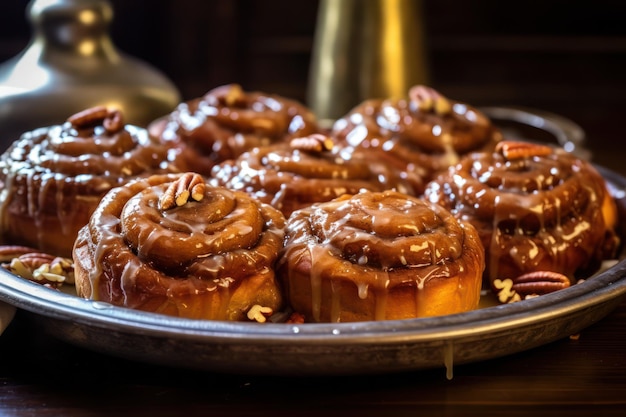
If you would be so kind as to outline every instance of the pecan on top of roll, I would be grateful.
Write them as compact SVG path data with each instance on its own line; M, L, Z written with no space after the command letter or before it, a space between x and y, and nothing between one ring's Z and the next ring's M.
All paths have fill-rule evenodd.
M73 253L76 287L79 296L137 309L182 317L225 320L245 320L249 309L257 305L277 311L282 307L282 295L275 279L273 267L284 237L284 217L278 210L250 198L247 194L211 186L197 172L183 174L157 175L134 181L110 191L103 199L87 225L80 231Z
M319 203L294 212L287 222L285 245L277 265L277 270L294 311L304 314L308 321L325 322L401 319L448 314L470 310L478 306L484 265L484 252L476 231L472 226L459 221L444 208L421 199L394 191L366 192L350 196L345 196L329 202Z
M166 118L153 122L148 129L164 141L173 142L178 151L175 162L183 170L188 170L208 175L213 165L235 157L257 146L262 146L317 132L319 128L315 116L307 107L295 100L277 95L254 91L244 91L239 84L228 84L209 91L202 97L182 103Z
M332 131L334 135L353 146L375 149L406 171L418 174L427 182L437 173L456 163L462 155L476 151L492 150L502 138L500 130L494 126L488 117L471 105L449 99L430 87L418 85L410 89L407 98L397 99L370 99L353 108L347 115L335 122Z
M2 238L7 243L31 246L56 255L69 257L78 229L87 223L90 215L102 196L110 189L136 177L174 170L168 159L168 148L148 134L147 130L137 126L125 124L123 116L119 111L100 106L90 108L69 117L65 123L25 133L0 156L0 209Z
M486 277L492 285L497 280L512 279L532 271L552 271L568 276L573 285L578 277L586 275L597 268L602 260L613 255L618 243L615 227L617 219L616 205L603 178L591 164L559 148L524 142L502 141L494 152L474 153L463 158L460 163L426 186L425 196L431 201L439 203L449 209L459 218L472 223L480 233L487 257Z
M410 182L403 178L401 173L349 147L343 146L336 146L333 139L320 133L296 138L288 142L259 147L243 154L237 159L223 162L213 168L213 181L228 188L243 191L258 199L279 209L287 218L294 211L317 202L328 201L346 194L354 194L364 190L381 191L393 189L409 194L416 194Z

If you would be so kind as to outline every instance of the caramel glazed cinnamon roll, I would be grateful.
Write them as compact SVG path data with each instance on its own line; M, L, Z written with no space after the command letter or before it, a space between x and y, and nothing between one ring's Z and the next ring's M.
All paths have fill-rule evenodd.
M91 214L104 194L110 189L138 176L175 171L168 160L168 148L149 135L146 129L124 123L123 116L120 111L99 106L85 110L69 117L64 124L38 129L25 133L8 148L0 158L0 229L2 243L28 246L53 254L69 258L78 230L87 223Z
M604 179L591 164L555 147L522 142L502 141L494 152L474 153L463 158L460 163L427 185L425 193L426 198L447 208L458 218L473 224L478 231L486 251L485 280L497 294L503 289L504 281L509 279L509 290L519 281L520 286L534 286L534 294L516 294L520 295L539 295L555 286L549 284L551 273L558 273L569 278L556 286L573 284L598 268L602 260L613 257L618 244L615 228L617 221L616 205ZM526 274L545 271L544 276ZM511 301L504 295L503 302Z
M269 315L282 307L283 300L273 267L283 242L285 218L278 210L254 200L244 193L207 185L205 178L195 173L155 175L134 181L110 191L103 199L86 226L80 230L73 252L76 288L79 296L139 310L189 318L221 320L246 320L252 309Z
M355 194L363 190L380 191L392 189L411 195L416 194L410 182L403 178L401 173L347 146L337 146L331 137L319 133L292 139L289 143L285 142L256 148L243 154L235 160L226 161L214 167L211 182L231 189L240 190L282 211L286 218L294 211L314 203L332 200L344 194Z
M297 211L287 220L285 244L277 263L277 271L293 310L305 316L307 322L342 322L401 319L432 316L463 312L476 308L479 302L484 261L484 250L474 227L458 220L447 209L422 199L393 191L377 192L365 191L352 196L347 195L329 202L318 203Z
M148 126L150 132L165 142L172 143L177 150L176 157L174 161L181 171L191 171L210 176L212 166L226 160L236 158L244 152L256 147L314 133L319 131L317 120L312 112L302 104L296 101L279 95L244 91L239 84L228 84L209 91L202 97L182 103L167 117L155 121Z
M423 182L428 182L438 173L457 163L460 157L471 152L493 150L495 144L502 140L502 135L499 129L493 125L490 119L476 108L464 103L448 99L432 88L418 84L408 92L408 98L396 99L372 99L365 101L354 108L344 117L336 121L332 129L332 135L352 146L365 148L377 151L378 157L385 159L410 175L416 176Z

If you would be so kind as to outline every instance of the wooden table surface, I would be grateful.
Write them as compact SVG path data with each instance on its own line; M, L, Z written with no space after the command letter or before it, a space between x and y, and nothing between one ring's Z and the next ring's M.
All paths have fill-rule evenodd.
M605 318L584 330L577 339L567 338L521 353L477 363L454 366L452 379L447 379L445 368L387 375L327 377L273 377L218 374L168 368L120 359L75 347L35 331L31 323L21 311L0 339L0 416L88 416L101 415L158 416L245 415L300 416L357 414L363 416L421 415L472 416L528 416L535 413L539 416L623 416L626 405L626 300Z

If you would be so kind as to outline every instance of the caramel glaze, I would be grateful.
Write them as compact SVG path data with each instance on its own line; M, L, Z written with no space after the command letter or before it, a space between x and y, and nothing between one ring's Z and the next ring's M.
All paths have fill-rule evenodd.
M603 178L591 164L559 149L545 146L505 141L496 152L474 153L463 158L459 163L426 186L425 197L450 209L457 218L470 222L477 228L486 251L485 282L491 284L497 279L515 278L529 271L554 271L566 275L574 285L578 277L584 277L599 267L601 260L614 255L618 241L614 229L616 222L616 206Z
M175 162L180 169L210 175L212 167L216 164L237 157L244 152L253 148L316 132L320 129L314 114L300 102L277 95L260 92L245 92L236 84L229 84L212 89L202 97L181 103L167 118L154 121L148 128L151 132L165 141L174 143L178 151Z
M161 208L159 200L173 182L180 180L181 175L171 174L154 176L137 180L112 190L104 197L87 225L80 230L73 254L78 295L90 299L104 301L117 305L180 317L225 320L245 320L245 312L255 304L271 308L275 311L282 307L282 294L275 278L273 266L284 237L284 217L278 210L252 199L245 193L207 186L202 191L201 197L170 208Z
M372 158L368 158L364 153L347 146L334 146L332 138L319 134L314 134L302 138L298 138L290 143L280 143L256 148L241 155L238 159L227 161L215 166L213 170L213 181L227 188L244 191L260 201L267 203L282 211L286 218L293 212L317 202L329 201L345 194L355 194L363 190L380 191L392 189L411 195L417 194L411 183L403 177L400 172ZM326 143L326 148L312 149L307 143L318 144Z
M402 319L456 313L473 309L478 306L484 262L484 251L474 227L459 221L446 209L421 199L394 191L376 192L365 191L352 196L347 195L329 202L319 203L297 211L287 220L285 245L277 264L277 273L281 279L292 308L313 322L343 322L373 320Z
M171 172L175 169L168 162L168 148L155 139L149 136L147 130L133 125L124 125L120 113L100 108L86 109L78 119L60 125L38 129L24 134L8 148L0 158L0 214L2 241L6 243L26 245L63 257L70 257L73 244L79 229L85 225L100 199L108 190L138 176L149 175L158 172ZM109 119L110 115L115 115L115 124Z
M482 112L470 105L447 99L434 90L424 86L415 86L409 93L409 97L400 99L369 99L358 105L342 118L336 121L331 134L352 146L366 148L378 151L379 157L387 160L409 174L417 176L424 182L431 180L438 173L457 163L460 157L470 152L492 150L497 142L502 141L502 134Z

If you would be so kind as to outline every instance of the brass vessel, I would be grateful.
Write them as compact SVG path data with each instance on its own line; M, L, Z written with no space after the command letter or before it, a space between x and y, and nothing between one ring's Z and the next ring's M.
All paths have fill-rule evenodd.
M365 99L397 97L405 96L412 85L428 83L427 64L424 41L421 0L320 0L307 91L307 103L322 120L334 120Z

